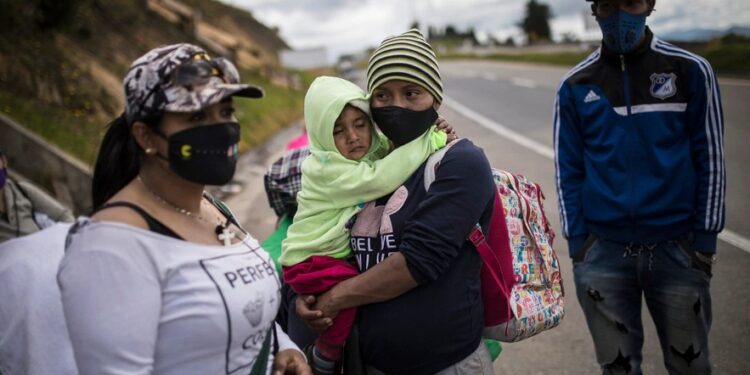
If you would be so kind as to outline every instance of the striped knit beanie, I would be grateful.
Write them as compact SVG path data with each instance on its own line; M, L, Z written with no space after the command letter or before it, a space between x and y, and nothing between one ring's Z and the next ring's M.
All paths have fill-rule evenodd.
M442 103L443 89L442 82L436 57L434 52L419 30L413 29L400 35L387 38L381 44L373 53L368 63L367 76L367 89L370 94L380 85L393 80L401 80L410 82L420 85L429 91L438 103Z

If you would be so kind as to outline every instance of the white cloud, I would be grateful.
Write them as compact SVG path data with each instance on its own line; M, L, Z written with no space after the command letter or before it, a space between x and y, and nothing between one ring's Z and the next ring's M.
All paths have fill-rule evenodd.
M671 31L692 28L700 28L723 29L735 25L750 25L750 2L743 0L731 0L727 1L715 0L696 0L692 1L674 0L659 0L656 4L656 10L651 17L650 21L656 31Z
M526 0L278 0L222 0L236 6L251 10L258 19L270 26L278 26L284 39L294 48L327 47L331 59L343 53L357 52L376 45L385 37L403 32L416 19L425 30L428 25L443 27L450 24L462 31L472 26L479 32L492 34L501 39L521 35L516 25L523 16ZM656 33L692 28L726 28L733 25L750 25L750 0L657 0L656 11L649 19L649 23ZM541 0L550 5L554 16L551 25L555 39L568 32L580 36L597 34L584 31L584 18L590 4L582 0Z

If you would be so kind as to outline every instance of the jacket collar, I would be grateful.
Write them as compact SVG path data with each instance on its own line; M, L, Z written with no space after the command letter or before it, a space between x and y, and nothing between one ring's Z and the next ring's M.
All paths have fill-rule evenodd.
M629 52L624 54L626 60L631 61L636 60L642 57L650 48L654 36L652 32L648 26L647 26L644 33L644 39L642 43L637 47L633 50ZM609 61L616 61L619 65L620 54L610 49L602 42L601 49L602 56Z

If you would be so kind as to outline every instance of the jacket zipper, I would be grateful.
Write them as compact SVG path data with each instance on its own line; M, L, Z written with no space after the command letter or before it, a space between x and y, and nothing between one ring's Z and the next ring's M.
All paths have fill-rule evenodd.
M625 57L622 53L620 59L621 70L623 74L623 86L628 119L626 119L628 124L626 133L628 136L627 149L628 157L627 161L628 181L628 188L630 200L629 215L633 232L635 229L635 225L634 220L635 216L634 207L634 181L632 161L633 160L631 143L632 133L636 129L632 129L629 118L632 114L631 109L631 101L630 94L629 75L626 68Z
M630 116L631 114L631 107L629 77L628 70L627 72L625 61L625 55L620 55L621 70L623 74L623 78L624 90L625 100L627 111L627 115Z

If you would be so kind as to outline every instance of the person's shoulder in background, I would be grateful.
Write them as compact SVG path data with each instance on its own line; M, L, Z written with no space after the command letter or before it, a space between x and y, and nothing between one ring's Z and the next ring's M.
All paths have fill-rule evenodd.
M73 214L70 209L62 204L37 186L31 183L22 181L16 183L23 195L30 200L35 210L35 214L42 214L52 222L59 222L72 223L75 219ZM40 217L34 217L39 223ZM42 229L48 226L41 225ZM42 217L42 221L46 218Z
M49 228L26 236L0 243L0 300L3 306L0 310L0 374L41 374L45 373L66 374L76 374L77 371L62 309L60 294L56 279L58 266L63 256L66 238L71 224L61 223Z

